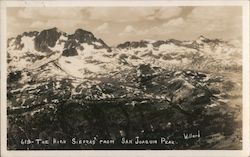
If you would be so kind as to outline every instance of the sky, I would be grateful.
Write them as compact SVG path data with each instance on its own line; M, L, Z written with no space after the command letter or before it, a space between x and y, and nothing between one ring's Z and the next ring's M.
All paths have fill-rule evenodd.
M193 7L189 6L182 7L174 6L170 6L166 7L45 7L19 7L7 8L7 37L14 37L26 31L39 31L55 27L70 34L79 28L90 31L98 38L100 38L105 41L108 45L113 46L126 41L134 41L146 39L149 40L165 40L169 39L188 40L194 40L201 35L210 38L217 38L225 40L241 39L242 35L242 8L238 6L197 6Z

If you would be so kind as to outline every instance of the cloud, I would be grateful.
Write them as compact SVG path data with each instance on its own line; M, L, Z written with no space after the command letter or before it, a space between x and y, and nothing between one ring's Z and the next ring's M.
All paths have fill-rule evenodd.
M67 32L71 32L78 28L85 28L85 27L88 22L88 20L84 20L86 14L82 14L83 10L82 8L75 8L57 7L37 8L33 7L31 8L27 7L25 8L19 8L17 12L17 16L15 18L19 23L20 24L25 24L27 21L28 25L24 28L29 28L35 30L41 30L50 28L55 27L57 27L62 30Z
M186 21L181 17L173 19L172 19L165 23L164 23L161 25L154 27L152 27L154 28L146 31L149 33L151 32L154 35L169 35L171 33L180 33L184 28L186 24Z
M18 11L18 16L25 19L39 19L37 18L46 19L56 19L54 18L67 19L78 18L82 16L81 11L81 9L77 8L71 9L73 8L65 8L67 7L59 8L52 7L42 8L31 8L25 7L27 8L23 8Z
M162 25L164 27L168 27L166 28L171 27L177 27L182 25L186 23L185 22L184 19L180 17L181 18L178 18L170 20Z
M153 35L153 36L157 35L161 36L164 35L168 35L168 34L173 32L180 31L182 30L184 25L185 25L185 22L183 18L174 18L176 19L172 19L167 22L163 23L163 24L147 28L147 29L138 30L134 28L134 27L130 25L126 26L124 30L118 35L121 36L133 36L137 35L138 36Z
M45 23L41 21L35 21L31 23L30 27L33 28L37 28L45 26Z
M135 33L136 31L136 30L133 26L129 25L125 27L124 32L127 33Z
M36 16L37 16L37 13L34 12L34 9L30 8L22 8L24 9L20 9L18 12L18 16L25 19L31 19Z
M235 8L236 7L195 7L189 15L188 18L205 21L210 20L221 20L231 18L232 12Z
M169 19L173 17L175 17L181 14L182 10L182 8L178 7L164 7L166 8L162 8L156 13L155 17L159 19Z
M41 30L53 27L57 27L63 31L70 33L74 31L78 28L82 28L87 30L92 31L111 43L118 42L125 40L133 40L149 38L154 39L163 39L172 38L188 40L193 39L201 34L213 38L223 38L228 39L241 37L242 23L242 11L240 6L207 6L185 7L177 7L168 6L164 7L73 7L32 7L8 8L7 11L8 16L7 20L8 30L8 35L15 35L20 34L25 31L34 30Z
M80 19L66 19L68 20L60 19L50 19L52 20L48 20L46 23L46 25L52 27L50 26L55 26L56 23L56 26L65 28L69 28L68 26L72 27L70 28L75 27L84 28L84 26L89 22L85 21L84 21Z
M93 20L110 21L115 20L119 22L136 21L144 20L165 19L169 19L177 16L182 12L182 8L178 7L96 7L74 8L62 7L58 8L56 7L38 8L34 8L27 7L25 8L21 8L18 12L18 16L25 19L49 18L61 18L66 19L71 18L83 18Z
M133 8L89 8L87 12L88 12L89 16L90 19L95 20L108 21L112 21L114 20L118 22L136 21L143 19L149 14L148 9L143 11L141 10L143 9L139 9L139 11L137 11Z
M165 8L159 7L128 7L130 8L122 7L114 8L110 7L106 7L100 8L97 7L93 8L89 8L85 10L88 14L90 19L95 20L108 21L127 22L131 22L148 20L163 19L169 19L173 17L177 16L181 13L182 9L183 8L177 7L169 7Z
M232 7L195 7L186 17L182 17L178 16L176 18L172 18L167 20L161 20L166 22L143 29L139 29L133 33L121 33L121 35L125 35L130 36L134 35L141 36L162 37L167 36L165 37L178 38L180 34L186 38L191 37L193 38L198 36L203 35L210 37L211 36L214 38L233 38L241 36L241 26L242 28L241 19L241 10L239 6L238 8Z
M105 23L104 23L99 26L95 29L95 32L101 34L106 34L110 33L108 29L109 25L107 22Z
M123 36L134 35L138 34L138 30L136 30L133 26L129 25L128 24L120 34L119 32L119 36Z
M242 15L241 8L239 7L226 6L228 7L197 7L193 9L191 13L187 16L187 20L186 20L189 27L197 31L197 35L199 32L200 34L219 33L227 35L231 34L232 37L234 35L233 34L238 36L242 34L240 32L242 24L241 21Z

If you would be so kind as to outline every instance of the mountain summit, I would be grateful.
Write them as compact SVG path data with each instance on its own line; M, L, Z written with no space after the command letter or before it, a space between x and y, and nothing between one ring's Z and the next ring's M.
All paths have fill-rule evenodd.
M54 27L54 28L41 31L35 38L34 40L35 48L38 51L45 52L49 52L50 50L51 52L50 47L54 47L57 41L62 34L58 29Z

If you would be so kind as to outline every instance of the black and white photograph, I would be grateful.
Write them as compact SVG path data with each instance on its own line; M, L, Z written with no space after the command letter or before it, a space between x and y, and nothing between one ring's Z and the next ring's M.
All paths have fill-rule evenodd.
M243 150L244 145L243 126L244 112L249 112L249 108L243 109L243 86L244 74L243 66L244 36L243 5L160 5L145 6L139 5L123 6L119 5L85 6L18 6L6 7L6 30L5 35L6 51L0 53L5 53L5 66L1 66L1 71L5 73L6 77L1 77L1 81L6 81L6 98L5 102L6 136L5 142L7 151L42 151L106 150L110 151L121 150Z

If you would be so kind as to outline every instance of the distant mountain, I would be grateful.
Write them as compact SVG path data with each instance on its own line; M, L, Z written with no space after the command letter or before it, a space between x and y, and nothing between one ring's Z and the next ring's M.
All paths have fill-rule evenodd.
M149 41L145 40L137 41L130 41L122 43L117 46L117 50L127 55L128 61L135 64L135 62L139 63L143 63L143 62L156 64L156 66L165 67L169 65L169 64L174 65L191 66L195 64L197 58L206 60L210 60L210 65L203 65L206 66L216 66L219 64L222 66L241 65L241 47L237 46L231 42L224 41L217 39L210 39L203 37L205 36L200 36L197 40L191 41L181 41L173 39L165 40ZM132 58L137 59L134 63Z

